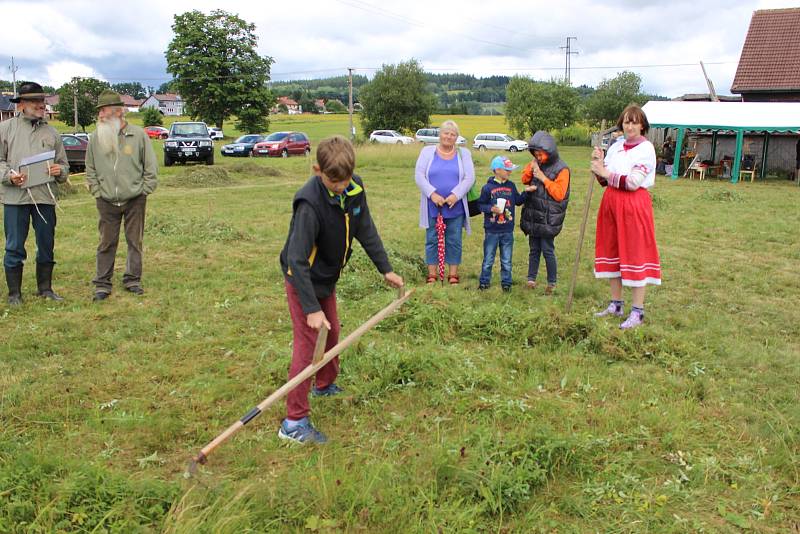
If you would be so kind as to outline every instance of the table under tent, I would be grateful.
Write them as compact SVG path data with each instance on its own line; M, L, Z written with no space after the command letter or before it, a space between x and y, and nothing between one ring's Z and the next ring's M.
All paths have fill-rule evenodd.
M717 165L716 155L718 134L735 135L734 155L730 161L731 169L730 175L732 184L738 182L742 169L744 136L763 136L762 150L756 166L751 173L751 181L756 167L762 180L766 176L770 137L774 134L800 133L800 103L787 102L704 102L668 101L650 101L642 107L652 128L668 128L677 130L671 179L678 179L681 159L681 149L685 139L687 130L696 130L702 132L711 132L711 165Z

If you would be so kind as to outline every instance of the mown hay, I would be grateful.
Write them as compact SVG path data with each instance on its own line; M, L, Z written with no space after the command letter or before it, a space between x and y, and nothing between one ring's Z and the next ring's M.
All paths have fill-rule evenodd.
M245 161L232 164L229 168L232 173L236 173L251 177L274 177L283 175L282 171L276 168L259 164L253 161Z
M201 218L181 218L164 214L155 214L147 218L147 233L164 236L178 238L183 242L225 242L249 240L249 235L236 229L228 223Z
M193 166L184 170L166 182L166 185L175 187L196 188L216 187L233 185L234 181L229 172L224 167L216 166Z

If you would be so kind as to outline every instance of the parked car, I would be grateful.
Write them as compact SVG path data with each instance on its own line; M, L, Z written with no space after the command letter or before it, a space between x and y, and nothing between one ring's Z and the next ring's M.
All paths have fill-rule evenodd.
M275 132L266 137L263 141L255 144L253 150L253 156L276 156L287 157L294 154L298 155L302 154L307 156L311 151L311 145L307 135L301 132Z
M395 144L410 144L414 142L413 138L406 136L404 136L398 132L393 130L376 130L371 133L369 140L374 143Z
M265 136L257 134L248 134L241 136L232 143L223 146L221 152L223 156L232 156L247 157L252 155L253 147L258 143L264 140Z
M212 140L223 139L224 135L224 134L221 128L213 127L208 127L209 133Z
M474 139L473 148L483 151L488 149L503 150L514 152L527 150L528 146L527 142L515 139L507 134L497 133L480 133Z
M169 137L169 130L163 127L159 126L148 126L143 129L150 139L165 139Z
M86 140L71 134L61 134L61 138L65 149L70 169L76 172L79 172L85 169L85 158L88 145L88 140Z
M74 132L67 135L72 135L88 142L89 140L89 133L83 132Z
M426 144L435 144L439 142L439 127L434 128L425 128L417 130L415 137L416 141ZM459 135L456 142L457 145L466 145L466 140L464 137Z
M168 138L164 141L164 166L170 166L176 162L201 161L208 165L214 165L213 143L209 135L207 127L203 122L176 122L171 125Z

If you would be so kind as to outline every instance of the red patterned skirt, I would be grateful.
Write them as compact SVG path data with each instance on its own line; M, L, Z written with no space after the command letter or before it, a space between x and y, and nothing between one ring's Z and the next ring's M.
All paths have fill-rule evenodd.
M608 187L604 193L597 216L595 251L595 278L621 278L623 286L640 287L648 284L661 285L661 269L655 235L652 201L649 192L642 188L633 191L629 191Z

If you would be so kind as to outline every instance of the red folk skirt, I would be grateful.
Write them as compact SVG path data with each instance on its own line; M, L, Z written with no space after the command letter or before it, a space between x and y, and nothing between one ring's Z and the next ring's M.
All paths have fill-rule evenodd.
M621 278L624 286L641 287L647 284L661 285L661 270L655 235L652 201L648 190L641 188L634 191L620 190L608 186L603 195L597 217L595 252L595 278Z

